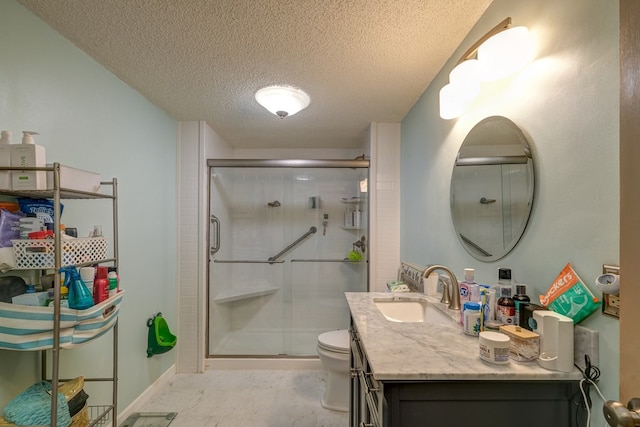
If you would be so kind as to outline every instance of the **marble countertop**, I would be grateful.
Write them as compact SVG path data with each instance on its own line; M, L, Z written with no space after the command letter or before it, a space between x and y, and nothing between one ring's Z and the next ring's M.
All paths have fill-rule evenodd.
M558 380L578 380L582 377L578 369L568 373L548 370L538 366L537 362L518 362L511 359L509 364L503 365L492 364L479 359L479 351L478 338L464 334L461 325L455 319L459 320L459 311L450 310L440 303L437 297L414 293L348 292L345 295L349 305L354 324L358 332L375 379L380 380ZM424 323L398 323L387 320L374 304L374 298L388 298L395 295L416 298L425 298L435 308L453 317L451 322Z

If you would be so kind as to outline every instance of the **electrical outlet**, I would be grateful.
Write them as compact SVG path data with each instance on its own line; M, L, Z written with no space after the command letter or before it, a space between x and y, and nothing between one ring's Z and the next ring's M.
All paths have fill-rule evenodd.
M585 355L588 355L593 366L598 366L599 362L599 336L597 331L578 325L576 325L574 329L574 363L584 370L585 368Z
M619 318L620 304L620 299L619 294L606 294L602 293L602 313L610 315ZM603 274L613 274L618 275L620 274L620 270L619 266L603 264Z

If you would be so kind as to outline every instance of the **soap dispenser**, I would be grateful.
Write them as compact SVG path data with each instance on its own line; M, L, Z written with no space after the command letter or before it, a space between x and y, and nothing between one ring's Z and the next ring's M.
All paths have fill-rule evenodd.
M33 131L23 131L22 144L15 144L11 146L11 166L15 168L24 167L46 167L46 158L45 147L35 144L34 136L39 134ZM15 170L12 174L12 184L13 190L46 190L47 185L46 178L46 171L23 171Z
M574 368L574 324L572 319L556 312L547 310L537 310L533 312L533 317L535 321L535 327L534 331L540 335L540 353L537 364L546 369L565 372L571 372Z

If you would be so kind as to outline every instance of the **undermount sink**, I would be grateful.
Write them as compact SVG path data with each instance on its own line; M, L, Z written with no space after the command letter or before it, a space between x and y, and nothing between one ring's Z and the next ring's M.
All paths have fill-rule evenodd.
M425 300L414 297L404 297L395 296L386 298L375 298L374 303L387 320L394 322L407 323L414 323L418 322L425 323L447 323L452 322L453 318L434 307Z

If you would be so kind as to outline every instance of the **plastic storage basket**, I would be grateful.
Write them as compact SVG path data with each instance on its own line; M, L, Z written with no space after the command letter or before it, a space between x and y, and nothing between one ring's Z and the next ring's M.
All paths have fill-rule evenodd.
M16 261L15 269L33 269L54 268L55 264L55 242L52 238L42 240L12 240L14 253ZM64 239L61 244L62 248L62 266L101 261L107 258L107 239L103 237L97 238L88 238Z

